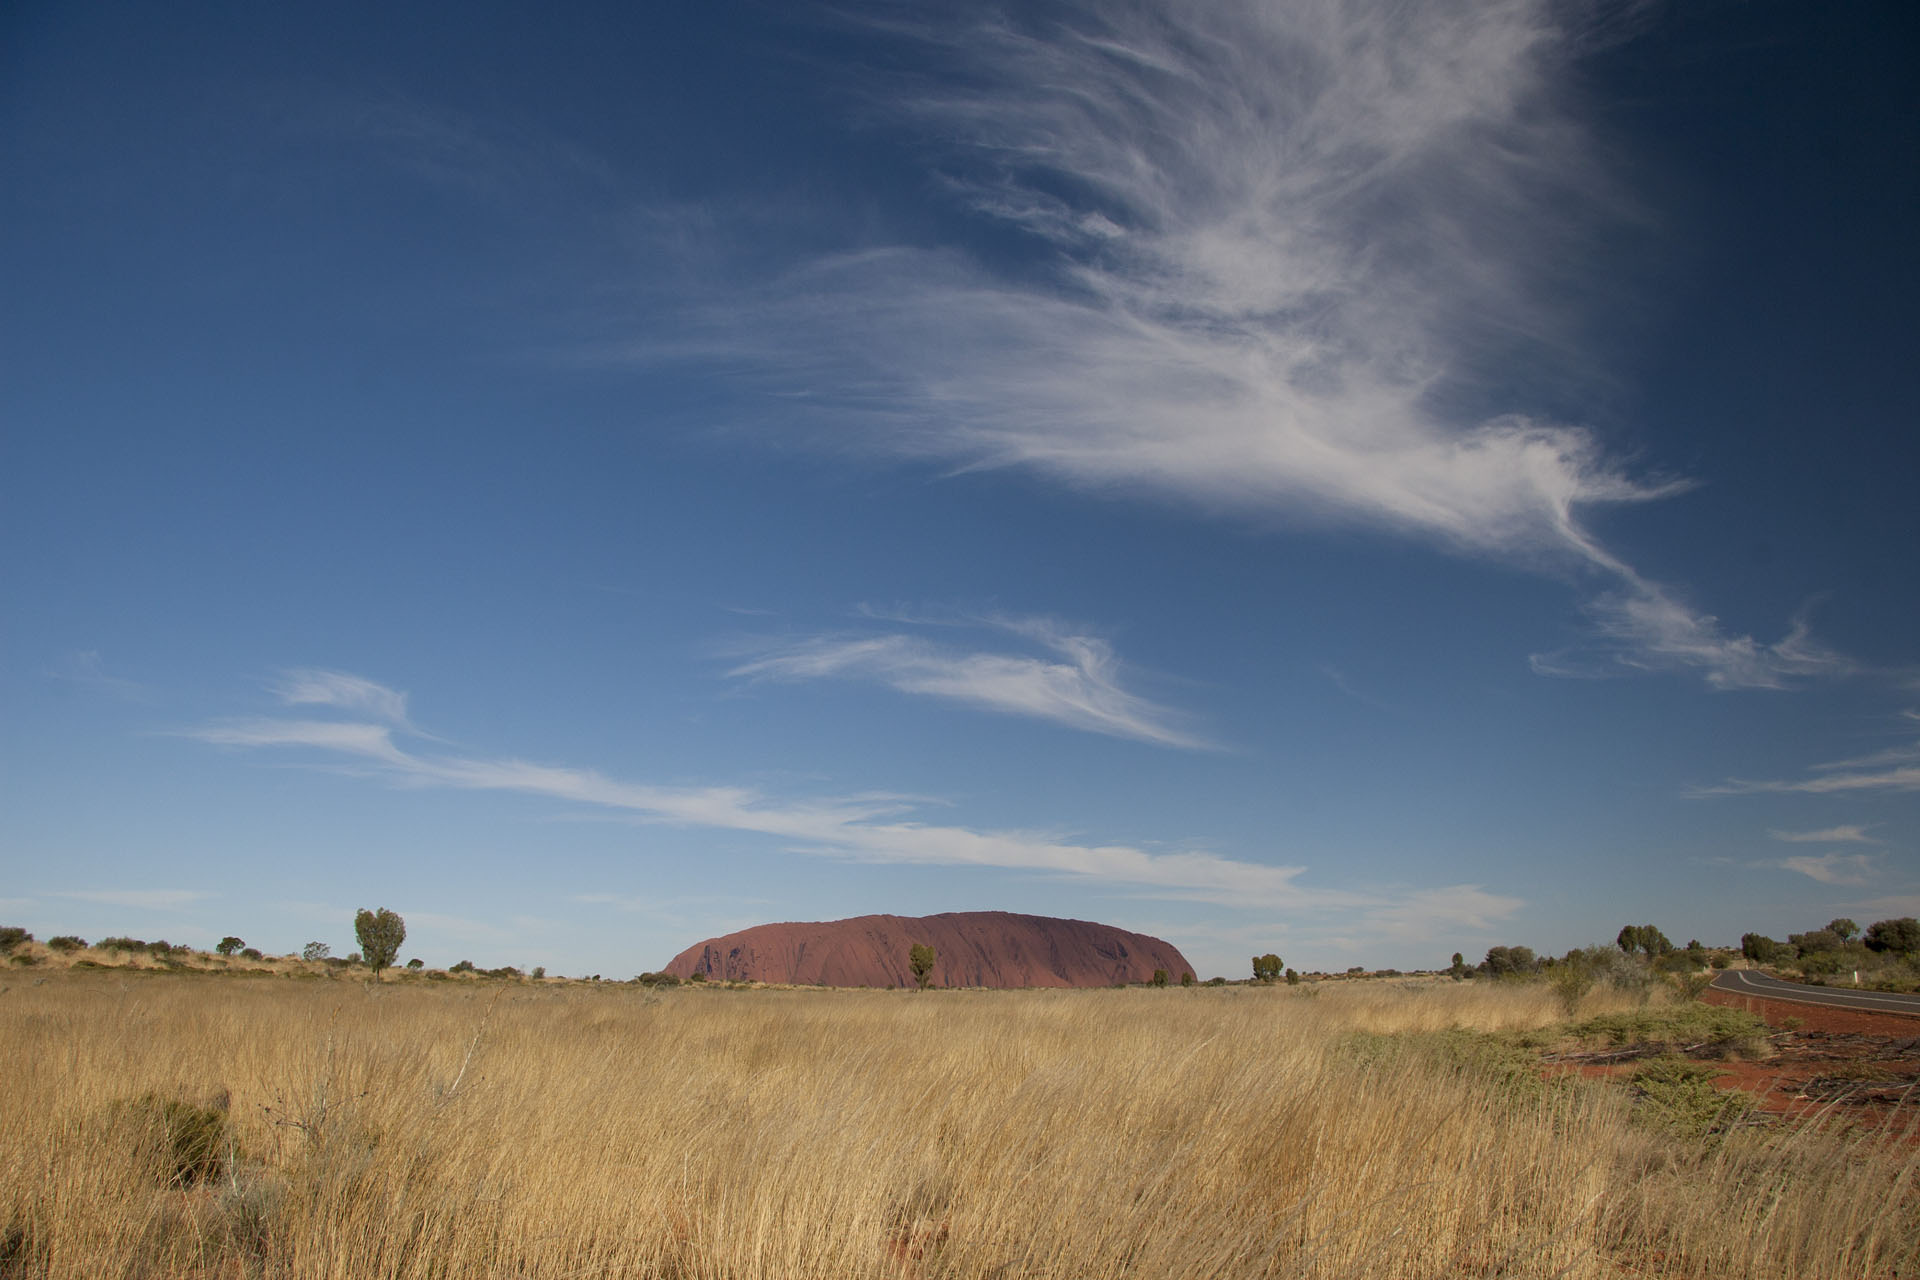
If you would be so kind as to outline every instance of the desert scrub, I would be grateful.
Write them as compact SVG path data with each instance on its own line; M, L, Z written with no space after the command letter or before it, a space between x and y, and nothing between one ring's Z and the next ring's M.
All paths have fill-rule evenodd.
M137 1161L164 1186L182 1189L215 1182L222 1177L235 1153L226 1105L218 1099L209 1106L153 1092L116 1103L108 1111L107 1126L129 1144Z
M434 983L365 987L244 977L212 981L64 972L0 999L0 1226L21 1229L22 1280L468 1280L671 1277L681 1280L1349 1280L1378 1276L1687 1276L1691 1280L1835 1280L1920 1273L1920 1206L1909 1148L1830 1131L1741 1128L1694 1143L1637 1119L1625 1086L1528 1087L1516 1036L1559 1024L1546 984L1355 984L1308 999L1285 987L1209 989L1143 998L1141 991L859 992ZM207 1109L195 1088L218 1081L233 1091L227 1122L240 1157L183 1188L104 1120L116 1101L141 1103L148 1134L165 1133L168 1099Z
M1740 1090L1720 1090L1713 1085L1714 1068L1680 1058L1668 1057L1647 1062L1633 1074L1631 1088L1636 1119L1650 1127L1691 1139L1703 1139L1725 1130L1746 1116L1753 1106L1751 1098Z
M1720 1054L1735 1053L1750 1057L1764 1055L1767 1049L1767 1028L1763 1020L1746 1011L1690 1002L1597 1016L1569 1026L1566 1034L1585 1042L1598 1041L1616 1046L1646 1044L1675 1050L1683 1048Z

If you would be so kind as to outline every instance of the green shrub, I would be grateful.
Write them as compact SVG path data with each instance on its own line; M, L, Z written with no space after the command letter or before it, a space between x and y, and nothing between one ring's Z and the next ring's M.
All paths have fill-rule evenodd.
M113 1106L112 1121L133 1140L137 1156L148 1162L157 1180L167 1187L186 1188L217 1181L224 1174L234 1149L225 1104L205 1106L151 1092Z
M1660 1129L1699 1139L1730 1127L1754 1107L1752 1099L1741 1090L1720 1090L1711 1083L1716 1073L1713 1067L1672 1057L1653 1060L1636 1071L1632 1080L1635 1115L1641 1122Z
M103 939L98 945L101 950L131 952L147 950L148 944L144 940L123 936L114 936Z
M7 954L25 943L33 941L33 935L22 927L7 926L0 928L0 954Z
M54 950L65 953L69 953L85 948L87 944L85 939L74 935L58 935L48 939L47 945Z
M1595 984L1595 974L1592 968L1571 956L1553 966L1549 981L1567 1016L1571 1017L1576 1013L1581 1002Z
M264 955L260 949L252 947L245 947L239 952L243 958L255 961L260 961L264 959Z
M1659 1008L1648 1008L1587 1019L1568 1028L1570 1034L1584 1040L1603 1040L1613 1045L1648 1044L1720 1053L1739 1052L1752 1056L1764 1050L1767 1029L1764 1021L1747 1011L1695 1003Z

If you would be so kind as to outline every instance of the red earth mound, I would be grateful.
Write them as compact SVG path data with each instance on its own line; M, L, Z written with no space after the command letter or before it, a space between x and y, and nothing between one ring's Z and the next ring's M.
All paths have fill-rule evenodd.
M677 955L664 970L685 979L698 972L709 979L834 986L912 986L909 953L915 943L932 946L938 956L931 982L944 987L1093 987L1150 980L1155 969L1164 969L1174 983L1193 970L1179 950L1161 939L1091 922L997 912L958 912L915 918L879 914L829 922L766 924L699 943Z

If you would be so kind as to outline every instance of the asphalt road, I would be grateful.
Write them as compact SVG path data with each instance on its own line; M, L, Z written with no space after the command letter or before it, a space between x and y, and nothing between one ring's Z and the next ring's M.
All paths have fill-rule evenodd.
M1719 990L1760 998L1875 1012L1903 1014L1920 1018L1920 995L1897 994L1859 990L1848 987L1820 987L1788 982L1755 971L1729 969L1716 975L1709 985Z

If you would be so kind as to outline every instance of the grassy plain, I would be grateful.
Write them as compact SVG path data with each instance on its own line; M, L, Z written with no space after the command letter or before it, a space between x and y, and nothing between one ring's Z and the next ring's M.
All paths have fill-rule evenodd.
M1512 1037L1550 1032L1564 1012L1544 985L1343 983L1312 987L1016 992L641 989L633 986L330 981L69 971L9 975L0 997L0 1277L560 1280L564 1277L848 1278L1533 1276L1874 1277L1920 1269L1920 1203L1913 1143L1814 1123L1688 1135L1649 1119L1618 1083L1541 1080ZM176 1117L217 1115L218 1153L180 1154ZM1590 1018L1633 1003L1601 989L1580 1010Z

